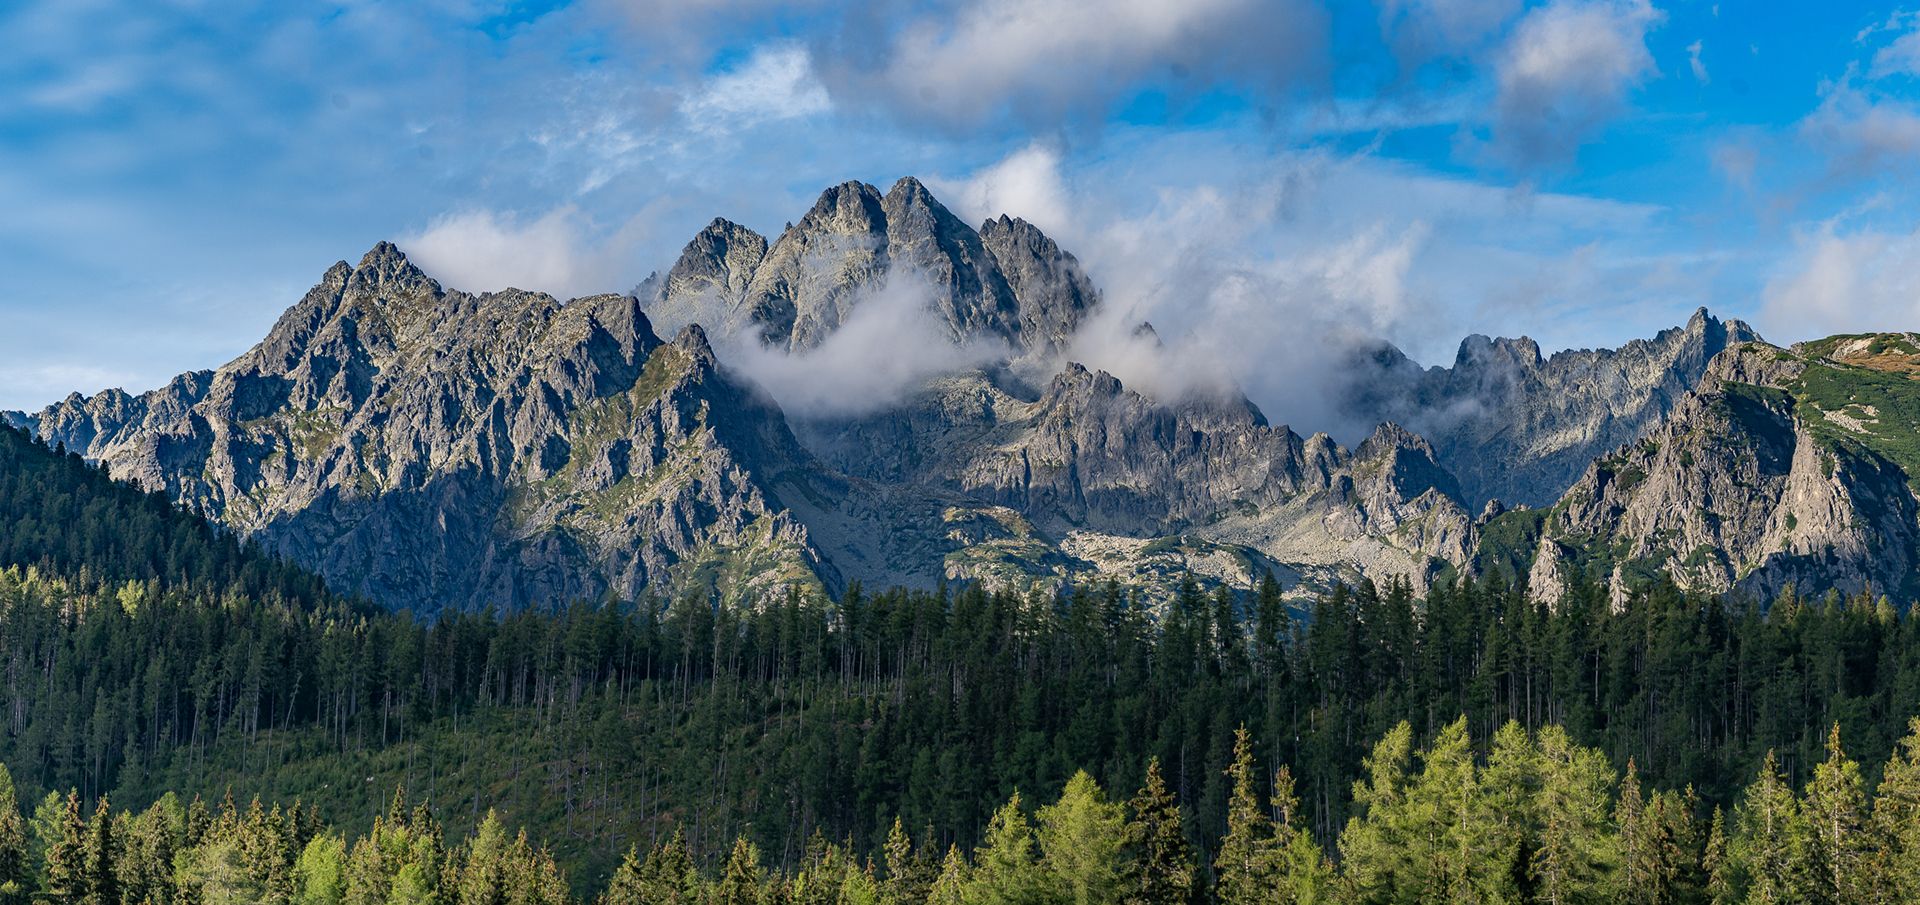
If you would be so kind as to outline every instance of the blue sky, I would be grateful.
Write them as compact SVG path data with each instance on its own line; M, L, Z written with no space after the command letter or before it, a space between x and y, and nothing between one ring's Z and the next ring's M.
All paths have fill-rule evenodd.
M1425 361L1446 361L1464 333L1532 334L1548 349L1617 343L1680 322L1698 305L1750 320L1777 342L1860 329L1920 329L1920 232L1912 174L1920 172L1920 15L1877 5L1619 0L1400 0L1328 4L1313 0L947 0L783 3L775 0L596 0L535 4L452 0L370 3L29 0L0 7L0 273L0 407L35 407L74 390L153 387L181 370L219 365L248 347L330 265L391 237L449 286L478 290L514 285L568 296L630 288L717 214L774 235L830 183L918 176L970 220L1008 211L1039 223L1088 263L1119 323L1151 319L1164 337L1234 364L1262 406L1284 410L1305 334L1384 335Z

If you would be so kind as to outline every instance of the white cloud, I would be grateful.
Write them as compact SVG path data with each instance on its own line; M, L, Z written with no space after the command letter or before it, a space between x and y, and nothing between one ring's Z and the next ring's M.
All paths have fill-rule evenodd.
M1820 105L1800 125L1801 136L1827 152L1830 170L1839 175L1870 176L1884 171L1909 172L1920 152L1920 113L1904 102L1870 93L1848 82L1828 86Z
M573 206L563 206L530 220L486 210L463 211L437 217L423 232L401 238L398 243L414 263L447 286L473 292L493 291L509 287L546 292L564 298L622 291L631 284L637 251L646 235L640 216L608 235L599 235L590 219Z
M957 346L929 307L934 289L927 281L909 272L895 271L879 286L862 294L845 320L816 347L792 352L763 345L756 331L745 331L721 338L717 356L725 366L752 379L789 414L801 417L855 415L878 410L901 401L932 377L1007 358L1010 353L1004 345L981 341Z
M1624 106L1628 92L1657 71L1646 45L1647 33L1664 19L1646 0L1557 0L1527 13L1515 27L1496 64L1497 100L1492 134L1497 154L1521 166L1557 165L1569 162L1580 145L1594 137Z
M1876 79L1896 75L1920 76L1920 13L1895 13L1885 24L1864 30L1855 40L1863 44L1874 35L1886 32L1898 33L1894 39L1876 51L1872 59L1869 75Z
M832 108L828 94L814 74L811 56L805 47L791 43L776 43L761 46L740 65L709 80L700 90L683 101L681 109L697 131L718 131L770 121L823 114Z
M1702 58L1703 40L1696 40L1686 48L1688 54L1689 66L1697 82L1707 85L1710 81L1710 76Z
M964 219L975 225L1004 214L1025 219L1045 232L1058 234L1067 229L1071 221L1070 204L1061 171L1062 156L1053 145L1034 143L963 179L928 178L927 183Z
M1920 231L1904 233L1863 229L1845 233L1832 221L1796 236L1793 253L1783 268L1766 285L1761 327L1770 333L1795 340L1846 332L1910 330L1920 321L1920 273L1911 264L1920 258Z
M1325 68L1327 15L1308 0L1112 0L1094 5L1072 0L983 0L943 5L905 18L888 17L880 4L855 19L833 48L815 56L836 99L872 98L905 118L967 129L990 123L1004 115L1041 127L1100 121L1114 103L1151 82L1178 96L1228 83L1269 94Z

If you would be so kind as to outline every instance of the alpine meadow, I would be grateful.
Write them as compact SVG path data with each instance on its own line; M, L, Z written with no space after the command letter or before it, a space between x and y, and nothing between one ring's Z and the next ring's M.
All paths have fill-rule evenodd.
M1866 5L1611 0L502 0L24 1L0 21L0 547L0 905L1224 905L1920 903L1920 165L1920 12Z

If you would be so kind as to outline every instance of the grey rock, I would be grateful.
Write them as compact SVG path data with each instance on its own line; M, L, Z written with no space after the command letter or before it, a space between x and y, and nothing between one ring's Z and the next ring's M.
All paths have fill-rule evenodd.
M1509 504L1544 506L1555 500L1577 479L1593 459L1636 438L1659 422L1700 379L1713 357L1730 346L1760 338L1740 321L1721 321L1700 308L1684 327L1665 330L1650 340L1636 340L1614 350L1571 350L1544 357L1532 339L1466 338L1451 367L1421 369L1390 345L1370 350L1355 361L1344 408L1367 424L1394 419L1431 438L1441 460L1460 480L1464 500L1475 507L1497 498Z
M549 296L512 290L475 296L442 290L390 244L380 243L355 266L339 263L251 351L216 371L191 374L137 398L118 391L68 399L37 416L42 435L105 464L112 474L173 497L240 533L317 569L339 588L410 609L558 606L579 599L698 589L739 599L837 580L775 492L770 479L814 469L776 409L720 371L702 330L689 326L671 344L660 341L633 298L607 294L563 304Z
M1547 523L1545 547L1579 552L1585 568L1605 574L1617 601L1634 584L1664 571L1684 588L1713 592L1737 591L1766 599L1792 584L1852 592L1870 587L1911 593L1920 543L1920 505L1906 472L1867 443L1834 443L1804 419L1809 410L1791 392L1808 363L1803 357L1755 341L1729 349L1715 359L1697 390L1684 396L1664 420L1640 440L1595 461L1554 508ZM1534 596L1549 599L1561 588L1547 583L1532 589ZM1548 567L1535 560L1535 576Z
M1058 352L1099 299L1076 260L1029 223L1002 217L976 231L959 220L915 178L898 181L884 196L873 186L853 181L828 189L800 221L784 230L771 246L745 228L718 219L694 238L665 276L653 276L634 291L656 322L678 324L699 320L729 335L750 329L772 346L793 350L815 348L873 294L882 290L924 294L923 305L955 342L990 340L1021 354Z

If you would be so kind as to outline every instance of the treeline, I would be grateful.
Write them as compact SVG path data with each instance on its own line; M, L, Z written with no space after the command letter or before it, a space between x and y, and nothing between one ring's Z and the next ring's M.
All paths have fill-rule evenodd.
M1370 743L1406 721L1416 743L1436 738L1462 713L1472 738L1489 739L1510 720L1531 732L1553 725L1662 788L1694 787L1703 801L1729 806L1771 749L1787 782L1803 785L1826 756L1827 729L1837 723L1864 763L1883 763L1920 705L1920 618L1873 594L1721 601L1658 584L1615 609L1604 587L1581 585L1555 607L1538 606L1498 575L1440 585L1420 600L1404 586L1336 588L1298 609L1268 580L1252 594L1204 593L1190 583L1163 601L1110 586L1032 595L953 589L848 593L835 602L791 597L756 610L717 609L699 598L576 605L554 613L451 614L429 621L366 609L331 595L314 579L14 432L0 431L0 590L0 754L32 794L56 788L143 805L170 790L306 798L358 832L383 811L380 790L404 782L441 803L450 824L469 831L490 807L534 828L580 876L605 876L632 838L652 838L679 824L695 861L717 864L743 832L778 866L794 868L815 831L869 853L884 845L894 820L933 831L936 843L970 847L1014 790L1060 789L1081 768L1106 788L1139 788L1146 763L1157 758L1191 844L1207 864L1228 830L1234 729L1244 726L1265 772L1290 764L1300 802L1297 824L1330 849L1358 808L1352 794Z
M349 605L330 593L318 576L240 542L202 518L176 508L165 494L147 493L130 484L114 481L76 454L51 449L27 433L0 424L0 566L33 567L52 574L80 577L84 583L152 582L218 597L230 594L308 608Z
M1600 592L1549 610L1496 581L1439 587L1419 602L1405 588L1336 590L1315 601L1310 621L1295 620L1270 582L1248 601L1187 589L1160 605L1109 588L1029 597L980 591L851 593L832 605L794 597L756 612L719 609L692 598L667 606L578 606L559 614L449 615L437 620L278 605L233 595L212 599L147 583L95 589L14 569L0 575L0 752L36 788L78 787L88 799L118 789L149 797L176 783L234 783L289 797L306 789L270 784L288 763L342 762L355 753L407 749L410 775L466 775L475 789L531 775L560 790L569 857L593 850L602 866L614 857L607 813L637 807L686 820L696 852L715 858L741 828L787 865L816 828L866 850L881 843L895 815L965 845L1012 789L1058 788L1082 765L1109 787L1135 787L1143 763L1158 758L1203 850L1225 830L1228 806L1224 779L1235 726L1248 726L1262 763L1294 765L1306 829L1326 843L1344 826L1365 744L1406 720L1418 739L1434 738L1460 712L1479 738L1514 720L1529 730L1552 724L1666 787L1695 786L1706 800L1726 802L1772 748L1786 777L1801 782L1824 755L1825 727L1838 723L1870 762L1884 760L1920 697L1920 622L1871 597L1781 598L1768 611L1656 588L1614 613ZM347 786L349 777L305 774L303 782Z
M48 794L28 821L20 812L11 780L0 767L0 901L69 905L163 905L242 902L270 905L474 905L595 903L599 905L1106 905L1263 905L1455 902L1498 903L1844 903L1920 901L1920 720L1916 720L1871 792L1833 727L1825 755L1801 793L1785 781L1770 755L1730 812L1705 806L1691 788L1646 792L1631 761L1621 777L1602 752L1576 744L1556 725L1532 733L1510 721L1477 757L1461 718L1414 754L1410 725L1400 723L1371 749L1354 789L1355 811L1330 852L1305 828L1288 767L1268 777L1257 764L1248 732L1238 731L1228 768L1227 826L1211 859L1191 847L1183 811L1154 760L1132 799L1115 802L1089 774L1076 771L1052 803L1030 810L1017 792L993 813L973 850L910 836L897 819L876 853L815 833L791 870L770 866L752 841L741 835L717 866L704 870L680 833L631 849L603 887L577 895L551 853L489 814L467 838L452 839L428 807L407 808L404 792L357 839L325 826L310 807L237 809L230 796L217 810L170 795L138 814L115 810L104 797L86 814L78 792Z

